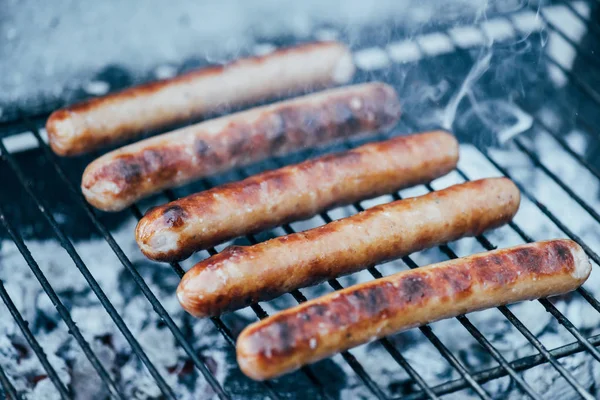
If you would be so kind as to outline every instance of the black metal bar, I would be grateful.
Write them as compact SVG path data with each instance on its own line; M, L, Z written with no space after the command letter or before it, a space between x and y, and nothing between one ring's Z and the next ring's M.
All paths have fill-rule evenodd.
M548 169L534 153L524 145L521 139L516 136L513 141L520 151L526 154L530 160L557 184L578 204L583 208L598 222L600 222L600 214L590 206L566 184L554 173Z
M497 307L526 338L554 367L581 396L587 400L593 400L594 398L572 375L569 371L564 368L557 360L535 336L531 331L529 331L521 321L505 306Z
M535 399L542 399L535 392L510 366L508 362L500 353L485 337L468 319L465 315L456 317L458 320L479 343L483 347L484 347L501 366L507 370L507 372L515 381L526 394ZM418 268L418 266L408 255L402 259L411 269ZM361 211L365 209L358 205L357 210ZM396 199L400 200L401 199L399 195L395 194ZM428 184L428 189L433 190ZM457 258L456 255L452 258Z
M59 241L61 245L67 252L90 286L109 315L131 346L133 350L146 367L155 380L162 393L168 398L176 399L174 392L159 373L129 329L104 292L76 251L72 243L62 231L60 227L48 210L45 204L34 192L29 181L25 177L16 162L0 140L0 151L17 177L20 184L25 190L36 205L52 229Z
M600 302L591 294L587 290L582 287L578 287L577 292L583 296L589 304L599 312L600 312ZM535 240L527 234L513 221L507 223L525 242L530 243L534 242ZM464 172L457 168L456 170L463 179L467 180L471 180ZM486 245L484 245L485 248L491 249L494 247L489 247ZM483 236L479 237L483 239ZM480 241L480 243L484 243Z
M59 395L64 399L70 399L70 392L60 379L56 371L49 362L44 351L28 327L28 322L25 321L13 302L5 288L3 283L0 279L0 296L8 308L10 313L30 346L38 358L52 382L58 391Z
M41 138L36 128L32 127L31 131L36 138L46 157L53 165L59 177L67 186L82 209L83 209L94 226L100 233L107 242L124 267L131 275L134 281L144 295L150 303L155 311L165 323L186 353L191 359L194 364L200 371L219 398L224 399L229 398L218 381L210 371L205 363L201 360L192 346L185 338L183 334L171 317L149 288L139 273L135 268L104 224L98 219L95 213L85 200L81 194L67 177L58 164L56 158L51 152L48 146Z
M544 123L537 116L530 114L534 121L540 125L546 131L558 141L559 145L575 158L600 180L600 176L597 170L571 148L558 133L555 132ZM581 294L590 305L600 312L600 302L587 292L584 288L580 287L577 291ZM513 221L509 225L526 241L530 242L534 241L526 235ZM464 57L471 58L470 54L459 48L451 36L450 39L459 53ZM593 258L591 250L586 245L585 249L598 265L598 257ZM470 179L461 171L458 168L457 171L466 181ZM517 30L512 21L511 22L513 29ZM568 229L566 233L572 233ZM557 181L558 177L554 180Z
M524 357L510 362L511 367L518 371L523 371L547 363L543 355L538 353L534 355ZM557 359L559 359L579 353L586 350L579 342L574 342L569 344L561 346L549 351L550 354ZM494 367L474 373L473 375L478 382L483 383L506 376L507 372L500 367ZM438 394L445 394L455 392L462 389L468 388L468 384L462 379L457 379L434 387L433 390ZM600 335L596 335L587 339L596 347L600 345ZM421 392L409 395L403 399L418 399L424 397L424 393Z
M358 362L354 356L347 351L340 353L344 359L354 371L361 380L378 399L386 399L388 398L373 380L367 373L362 365ZM269 316L260 305L256 303L251 306L258 318L263 319ZM202 179L203 185L208 188L213 186L208 179ZM218 253L214 247L207 250L211 256L215 255ZM245 235L252 242L257 242L253 235ZM243 169L239 169L239 173L246 177L248 176ZM306 299L303 295L299 296L297 292L295 298L297 300L302 298ZM289 226L288 224L289 229L293 229Z
M480 149L480 151L493 165L497 169L504 175L510 179L515 183L521 192L523 194L539 208L548 218L573 240L577 242L582 247L586 253L596 264L600 265L600 257L577 235L568 228L543 204L539 201L520 183L512 178L508 171L494 160L485 149Z
M4 370L0 364L0 384L2 388L0 391L0 395L4 395L7 400L18 399L22 398L17 392L14 386L10 381Z
M539 299L539 301L545 309L553 315L557 320L561 324L587 349L596 360L600 361L600 353L568 319L550 302L546 299ZM483 246L486 250L493 250L494 246L482 235L477 238L477 239ZM524 233L513 221L509 225L519 234ZM534 240L528 236L524 235L521 237L528 243L534 242ZM464 177L467 175L460 170L460 174ZM580 288L579 293L585 292L583 288Z
M210 317L211 321L229 344L235 349L236 345L235 339L232 333L219 317L215 316L216 317ZM314 373L307 367L303 367L302 371L309 379L316 386L320 389L323 396L328 399L333 400L327 392L320 381L316 377ZM260 382L265 388L272 398L279 399L280 397L275 391L271 382L267 381ZM177 261L169 263L180 279L185 275L185 271ZM256 307L253 304L252 308L258 318L261 319L268 315L260 306ZM133 204L130 208L138 220L142 218L143 215L136 204ZM168 189L162 192L169 201L173 201L177 199L172 190ZM218 253L214 247L207 250L211 256ZM209 182L205 179L203 183L207 188L211 186Z
M92 350L71 317L68 310L61 301L32 256L20 235L8 220L6 219L4 211L0 202L0 221L17 247L33 273L52 302L60 316L68 327L70 333L75 339L97 373L112 395L120 399L126 399Z
M582 15L579 11L574 8L568 0L559 0L560 3L564 5L567 9L573 13L576 17L578 19L585 24L587 28L591 29L595 34L600 36L600 27L592 19L588 19Z
M469 372L466 368L452 353L433 332L429 326L427 325L418 328L423 332L426 337L436 348L442 355L459 374L469 382L472 388L480 397L485 399L490 397L488 393L474 380ZM418 265L408 256L402 258L405 263L411 268L418 268ZM322 213L321 217L327 224L333 222L327 213ZM377 269L373 266L369 271L374 278L378 279L381 275L378 270L376 274L371 271L376 270ZM360 212L365 210L361 205L355 208ZM396 200L400 200L399 195L395 194ZM337 290L342 289L341 285L338 287L333 288Z
M386 396L370 377L356 358L347 351L341 352L341 354L344 359L359 376L370 390L379 398L385 398ZM436 397L434 393L430 391L424 380L418 375L414 369L410 368L410 372L406 370L409 376L416 376L415 382L432 398ZM386 338L384 348L389 351L390 347L395 350L391 355L400 365L404 364L408 365L408 363ZM297 302L301 303L307 300L305 296L298 290L290 292ZM337 280L334 279L328 282L335 290L343 289ZM288 235L295 232L288 223L282 226ZM256 244L258 242L253 235L245 235L251 243ZM250 176L241 168L237 172L244 178ZM204 180L205 187L212 186Z
M578 44L547 18L544 14L544 10L542 7L537 14L541 19L544 23L548 27L562 38L581 54L589 61L596 64L600 64L600 58L595 54L591 54L585 51L579 51L582 50ZM538 11L532 5L528 4L528 7L533 11Z
M473 390L482 398L486 399L490 396L475 381L471 379L467 370L454 356L437 337L431 330L421 327L422 331L428 339L438 350L449 363L452 366L469 382ZM332 279L327 282L335 290L339 290L343 289L342 285L336 279ZM287 234L292 234L296 232L288 223L281 226ZM369 269L372 276L376 278L381 277L381 274L373 267ZM331 219L327 213L321 213L320 216L326 223L330 223ZM389 342L388 348L393 346L386 337L385 340ZM373 272L374 270L378 272Z
M555 59L547 54L546 52L542 52L540 56L556 67L563 73L569 77L571 83L573 83L578 89L595 103L600 106L600 94L578 76L574 74L566 68ZM513 21L509 18L507 18L510 24L514 27ZM578 50L576 46L574 50Z
M513 180L523 194L530 200L549 218L564 232L572 239L577 242L594 261L596 264L600 265L600 257L575 234L550 212L545 205L538 201L536 197L531 194L525 187L513 179L506 169L501 166L489 155L488 151L480 146L478 146L478 150L493 164L495 168L499 170L502 174ZM472 60L471 56L459 47L457 45L452 37L449 34L448 36L457 50L457 53L464 57L468 57ZM411 118L405 115L404 118L406 120ZM514 26L514 23L509 19L510 23ZM482 30L482 34L486 34ZM412 125L416 125L413 121Z
M224 338L228 344L232 346L235 349L236 344L235 339L232 333L229 329L219 317L210 317L211 321L218 331ZM275 391L272 384L268 381L263 381L261 383L271 398L276 399L280 399L280 397ZM179 263L175 262L168 263L180 279L184 276L185 270L181 267ZM130 208L135 217L139 220L143 217L143 215L136 204L133 204Z
M465 317L458 317L459 321L472 335L503 367L508 368L508 373L525 392L532 398L539 398L535 392L515 371L511 369L504 357L497 351L478 329L473 326ZM409 267L414 268L419 267L408 255L402 259ZM383 277L376 268L373 267L368 270L375 279ZM332 221L327 212L319 214L326 224ZM358 203L352 204L357 212L361 212L365 209ZM394 200L401 200L401 197L397 192L392 194ZM389 134L379 134L380 138L389 138ZM495 248L487 239L483 239L491 248ZM426 185L429 191L435 191L430 185ZM416 44L421 52L424 52L420 45ZM413 127L417 130L419 130L417 125L412 123ZM344 147L350 148L347 142Z
M555 141L559 144L561 148L565 150L568 154L574 158L599 180L600 180L600 171L571 147L558 132L551 128L537 116L527 109L522 102L517 102L518 105L533 118L534 124L538 125L546 132L553 137ZM590 125L583 121L586 125Z
M532 345L537 348L540 353L546 356L545 348L537 346L542 344L527 329L505 306L504 309L499 308L500 310L515 327L528 339ZM548 359L548 360L576 391L581 394L585 390L564 367L561 366L556 360ZM592 348L592 353L597 353L597 352L576 328L571 324L572 329L568 329L587 348ZM495 247L482 235L476 238L487 250L493 250ZM452 259L459 258L447 245L444 245L439 248ZM405 117L413 127L418 128L418 125L409 117ZM467 180L470 180L464 173L457 168L462 176ZM428 183L426 186L429 191L435 191ZM555 313L562 315L558 310L554 308ZM600 361L600 354L596 354L594 357L598 356ZM529 340L533 337L534 341Z

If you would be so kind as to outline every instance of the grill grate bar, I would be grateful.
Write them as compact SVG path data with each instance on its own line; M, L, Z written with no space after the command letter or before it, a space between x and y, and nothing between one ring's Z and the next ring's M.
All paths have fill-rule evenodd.
M543 351L538 345L542 345L528 329L504 306L498 308L517 329L523 334L528 341L538 349L542 355L546 356L547 351ZM576 390L581 394L580 390L585 391L568 371L556 361L548 358L548 360L568 382ZM595 358L600 355L575 327L571 324L571 330L565 326L586 348L590 348ZM493 250L496 248L485 236L481 235L476 238L481 245L488 250ZM439 248L453 260L459 257L447 245L443 245ZM562 324L560 316L566 320L566 319L550 302L550 305L553 309L552 314ZM417 124L409 117L405 117L413 128L418 129ZM466 180L470 180L466 174L457 168L457 172ZM429 191L434 191L430 184L425 185ZM517 226L511 220L510 226ZM550 311L541 300L543 306ZM534 341L530 340L532 337Z
M534 124L536 124L553 137L555 141L559 144L561 148L574 158L591 173L598 179L600 179L600 171L572 148L558 132L551 128L537 116L531 113L531 110L527 109L521 101L516 103L533 118ZM592 130L591 126L587 123L582 123L582 125L591 128L588 130ZM565 110L565 115L569 112Z
M525 146L520 138L516 137L513 140L520 151L524 153L530 158L533 163L541 169L554 181L597 221L600 222L600 214L590 206L554 173L547 168L535 154ZM557 133L550 129L536 116L531 114L529 109L525 108L534 121L558 141L559 145L591 172L593 174L600 179L600 175L596 169L592 166L582 157L573 150ZM457 50L456 53L466 60L468 58L473 64L475 61L471 54L460 48L451 35L448 36ZM513 21L509 20L514 29L517 29ZM457 85L452 79L448 78L455 86ZM484 36L486 33L482 30L480 30Z
M3 368L0 365L0 385L2 386L0 389L0 395L4 395L7 399L15 400L23 398L17 393L15 388L10 381Z
M425 336L436 348L441 354L460 375L467 380L473 389L481 398L486 399L490 398L489 394L472 378L472 376L466 368L452 353L433 332L429 325L419 327L419 328ZM375 279L376 279L382 276L380 272L373 267L368 270ZM403 261L412 268L417 268L418 266L408 257L403 257ZM320 214L326 224L332 222L332 220L327 213ZM342 289L341 285L336 281L339 286L333 288L337 290ZM358 210L362 211L364 210L361 206ZM378 271L375 274L372 270Z
M547 311L553 315L558 321L562 325L576 338L578 342L582 344L594 358L598 361L600 361L600 354L598 351L569 320L547 299L540 299L541 304L545 307Z
M557 61L555 58L544 52L539 53L541 57L559 69L563 73L570 78L570 81L574 83L582 92L598 105L600 105L600 94L592 87L578 76L574 74ZM542 12L536 14L543 20L543 21L548 28L560 36L564 35L564 33L554 25L549 25L549 22ZM521 10L508 11L503 18L509 23L516 33L520 32L520 30L515 24L512 18L507 17L517 13ZM586 54L578 44L569 39L567 41L573 48L577 54L581 53ZM454 46L458 50L465 50L457 45L451 34L447 34ZM480 31L488 40L490 39L485 30L481 29L481 25L477 25Z
M30 130L36 138L47 160L52 163L60 179L65 183L80 206L84 210L94 226L100 233L107 242L122 264L131 275L134 281L151 304L155 311L163 320L194 364L200 371L215 392L221 399L225 399L229 397L224 391L220 384L210 371L205 363L201 360L192 347L187 341L181 331L147 285L139 273L125 254L105 225L100 222L95 213L62 170L47 144L43 141L38 131L32 125Z
M489 398L489 395L473 380L471 378L465 367L460 363L431 330L424 329L420 328L427 338L438 350L449 363L452 366L467 380L478 395L483 398ZM334 290L339 290L343 289L340 283L335 279L327 281ZM374 278L378 279L382 275L373 267L368 270ZM326 212L319 214L326 224L332 222L332 220ZM295 232L288 223L282 226L287 235ZM385 346L386 350L390 347L394 348L387 338L383 338L389 342L389 346ZM278 165L282 166L282 163L276 158L274 158ZM312 153L315 151L311 151L308 153ZM345 147L348 147L347 142Z
M387 397L374 381L368 374L362 365L358 362L354 356L347 351L340 353L344 359L354 371L361 380L378 399L387 399ZM251 306L258 318L263 319L269 316L268 314L257 302ZM201 180L206 189L215 186L207 179ZM212 257L218 253L214 247L207 250ZM252 243L257 243L257 242L253 235L247 235L248 240ZM305 296L300 293L300 296L294 296L297 301L303 298L306 300ZM240 168L239 173L244 177L248 176L244 170Z
M595 168L594 168L584 159L578 154L561 138L559 134L553 131L536 116L530 114L534 121L537 123L556 139L563 149L573 156L593 174L600 179L600 176ZM576 197L575 201L587 210L598 221L598 214L586 204L582 205L583 201L573 193L571 189L555 175L550 172L544 165L543 167L546 173L560 186L564 188L571 197ZM582 295L587 302L600 313L600 302L583 288L581 286L577 291ZM508 224L527 242L534 241L512 221ZM586 245L581 241L579 243L590 257L599 265L598 261L598 256ZM457 49L457 54L474 62L473 57L467 52L459 48L455 43L451 36L451 40ZM570 234L573 234L569 229L565 231L564 226L557 218L548 217L561 229L575 240ZM524 151L536 165L542 165L537 157L529 151ZM470 180L461 170L456 171L466 180ZM537 204L544 213L545 205ZM516 146L524 147L519 140ZM530 199L537 203L537 200L529 196ZM500 172L508 176L505 170ZM516 28L511 19L511 23L516 30ZM491 161L490 157L484 154ZM413 127L416 124L412 122ZM517 142L518 138L513 140Z
M89 344L83 336L70 315L68 310L61 301L41 270L26 246L23 240L5 216L2 208L0 208L0 220L23 257L57 310L60 316L68 327L70 334L74 336L79 345L91 364L98 373L103 382L108 388L114 396L121 399L125 398L117 387L115 383L92 350Z
M600 361L600 354L598 351L568 319L547 299L539 299L539 301L545 308L549 312L556 318L558 322L564 326L577 340L585 349L587 349L596 360ZM514 222L511 222L510 226L517 229L514 230L523 237L525 241L530 243L534 241L533 239L526 235L524 233ZM488 250L494 249L488 245L489 242L486 238L486 242L480 241L481 244ZM586 293L588 292L581 288L577 291ZM466 175L460 170L460 174L467 179ZM506 311L509 310L505 307Z
M583 16L576 8L572 6L570 2L566 0L559 0L559 2L572 12L576 17L578 19L586 25L586 27L591 29L596 35L600 35L600 28L597 24L597 22L594 22L591 18L589 19Z
M554 223L573 240L577 242L594 261L596 264L600 265L600 257L580 238L568 228L544 205L521 184L513 179L506 169L500 165L490 156L488 151L481 146L477 146L478 149L484 156L497 169L504 175L515 182L521 192L530 200ZM470 54L469 54L455 45L457 49L457 53L463 57L467 57L473 61L474 61ZM412 117L405 116L405 120L408 119L412 121ZM448 35L454 44L455 42L450 35ZM411 122L411 125L416 126L416 122ZM510 23L514 25L509 18ZM571 189L568 190L572 192Z
M554 66L558 68L564 74L569 77L570 81L576 86L588 97L595 103L600 106L600 94L578 76L573 73L561 64L553 57L549 55L545 52L541 52L540 54L542 58L543 58ZM513 20L507 17L508 22L516 29ZM576 44L573 49L577 52L581 49Z
M600 265L600 257L577 235L568 228L543 204L536 199L521 183L513 179L506 169L496 162L485 149L479 148L480 152L503 174L514 182L522 193L531 201L556 225L568 236L582 247L586 253L596 264Z
M527 339L531 343L535 346L538 351L549 361L578 393L584 398L589 400L593 400L594 398L572 375L569 371L564 368L557 360L535 336L531 331L529 331L521 321L505 306L497 307L517 328Z
M314 385L319 388L323 397L331 399L330 395L328 394L323 385L309 367L305 366L300 369ZM218 324L217 328L225 337L228 342L236 349L236 342L231 332L226 327L226 326L219 317L211 317L213 323ZM268 317L268 315L265 310L257 304L253 304L251 307L257 317L261 319ZM169 264L171 265L179 276L180 280L184 276L185 271L178 262L174 262ZM169 201L173 201L177 199L177 197L170 188L162 192ZM213 186L207 178L201 180L201 182L205 188L205 190ZM274 391L269 381L263 381L263 384L267 385L275 397L280 398ZM216 255L218 252L213 246L213 248L206 249L210 256ZM252 235L248 235L247 238L252 242L257 242ZM222 332L219 326L226 328ZM142 215L138 210L140 220ZM298 292L301 297L302 295Z
M516 136L513 141L520 151L526 154L533 163L538 167L556 183L578 204L583 208L598 222L600 222L600 214L589 205L566 184L554 173L548 169L534 153L524 145L522 140Z
M26 179L21 170L12 156L7 150L2 141L0 139L0 151L17 177L21 186L25 189L29 196L34 202L54 232L56 236L86 280L111 318L129 343L136 354L144 364L155 380L159 388L166 397L174 399L176 398L171 388L157 370L131 332L102 289L76 251L72 243L62 231L54 218L49 212L44 202L34 193L30 182Z
M534 355L523 357L510 362L511 367L518 371L523 371L548 362L543 355L538 353ZM585 349L579 342L574 342L556 348L548 352L557 359L563 358L585 351ZM495 367L487 369L472 374L478 382L482 383L503 377L507 375L506 371L499 367ZM441 394L451 393L468 387L468 384L461 378L444 383L434 387L433 389L436 393ZM600 334L587 339L595 346L600 346ZM407 396L403 399L418 399L423 397L423 393L419 392Z
M543 8L540 12L530 4L528 4L528 8L537 13L539 17L547 27L557 34L572 46L573 46L578 53L582 55L589 61L597 65L600 65L600 59L597 54L593 53L589 53L581 49L576 42L567 35L558 27L547 18L544 14Z
M480 331L476 328L465 318L458 317L459 321L472 335L504 368L508 368L507 372L528 395L533 398L540 398L533 390L515 371L511 369L508 363L494 347L489 342ZM493 250L497 246L492 245L485 237L481 236L477 239L489 250ZM418 265L408 255L402 259L410 268L418 268ZM375 279L383 277L375 267L368 269ZM332 221L326 212L320 215L327 224ZM397 193L392 193L393 200L402 200L401 196ZM354 204L355 209L360 212L365 210L360 204ZM420 131L419 127L412 121L410 123L415 131ZM431 193L435 190L427 183L426 187ZM451 251L447 246L440 246L440 249L446 253L445 248ZM389 138L391 134L385 135L378 135L383 138ZM454 253L452 258L458 258ZM347 143L345 147L349 147Z
M545 357L549 356L548 360L571 385L584 397L588 394L585 390L566 369L559 364L557 360L552 357L547 351L543 351L539 346L543 346L539 341L506 306L497 307L507 318L538 350ZM567 319L572 329L567 328L578 340L585 348L591 351L595 358L600 356L598 352ZM540 303L562 324L566 318L546 299L539 299ZM450 258L454 259L458 258L455 252L446 245L440 247ZM485 245L486 250L492 250ZM580 391L583 390L585 394ZM530 338L534 339L533 342Z
M10 297L2 281L0 281L0 296L6 305L8 309L28 343L36 355L47 373L49 378L57 389L62 399L69 399L71 396L68 390L58 376L55 370L49 362L47 357L43 349L33 335L28 326L29 322L25 321ZM0 218L3 218L4 213L0 207Z
M229 329L219 317L211 317L210 319L213 324L226 341L229 344L235 348L235 339L232 333ZM261 382L271 398L275 399L279 399L280 397L274 390L270 382L265 381ZM175 262L168 263L177 275L182 278L186 271L181 267L179 263ZM137 220L141 219L143 215L136 204L133 204L130 209Z
M523 389L534 398L537 396L525 382L513 371L509 372L509 374L514 377L519 385ZM375 279L380 278L382 275L377 271L375 267L373 267L368 270ZM403 257L404 262L412 268L417 268L418 266L408 257ZM319 214L326 224L332 221L327 212ZM497 248L494 246L486 239L480 236L479 240L486 244L492 249ZM481 341L487 341L483 335L479 331L479 337L474 337L478 342L483 345ZM283 227L287 234L294 233L294 232L289 225L284 225ZM459 372L466 370L460 366L457 366L448 360ZM401 198L398 193L391 194L394 198L394 200L400 200ZM378 138L384 139L389 138L390 134L386 135L381 133ZM487 350L492 354L499 354L496 349L492 348ZM354 205L358 212L365 210L358 204ZM505 359L501 360L496 360L502 365L508 365ZM413 121L412 124L415 131L419 131L419 129ZM274 160L280 166L283 164L275 157ZM333 288L337 290L343 288L337 282L338 286ZM344 143L345 147L352 148L348 143ZM432 187L428 186L429 191L433 191ZM315 152L313 151L309 151L309 155ZM451 355L448 349L446 353ZM335 284L332 284L330 280L330 285L334 286ZM443 356L445 352L441 352Z

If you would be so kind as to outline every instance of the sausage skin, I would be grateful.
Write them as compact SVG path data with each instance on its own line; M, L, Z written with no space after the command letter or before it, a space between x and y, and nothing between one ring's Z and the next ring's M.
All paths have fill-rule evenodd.
M329 155L253 176L244 180L228 184L195 194L152 209L140 221L136 229L136 239L141 250L148 258L159 261L173 261L187 258L195 251L202 250L236 237L293 221L308 218L327 209L393 192L406 187L429 182L449 172L456 167L458 159L458 143L452 134L441 131L394 138L386 141L367 144L346 152Z
M264 56L241 59L226 65L200 69L171 79L143 84L112 94L92 99L55 111L49 118L46 125L50 145L55 153L64 156L82 154L110 144L133 138L142 132L226 109L275 97L348 82L355 72L350 50L339 42L318 42L279 50Z
M252 379L263 380L275 377L356 346L404 330L442 319L497 306L561 294L574 290L584 283L591 271L591 265L582 248L572 240L551 240L483 253L397 273L393 275L350 287L307 302L250 325L241 333L237 341L237 360L242 371Z
M461 184L439 191L374 207L358 214L306 231L280 237L252 246L230 246L220 253L198 263L185 274L177 289L178 298L183 308L191 314L198 317L210 316L241 308L258 301L269 300L295 289L311 285L342 275L353 273L374 264L467 236L475 236L510 221L519 208L520 194L513 182L505 178L492 178Z
M91 163L83 173L81 188L88 202L99 209L107 211L119 211L145 196L238 166L261 160L273 155L287 153L349 137L379 131L386 131L396 124L400 115L400 104L395 89L379 82L329 90L207 121L135 143L106 154Z

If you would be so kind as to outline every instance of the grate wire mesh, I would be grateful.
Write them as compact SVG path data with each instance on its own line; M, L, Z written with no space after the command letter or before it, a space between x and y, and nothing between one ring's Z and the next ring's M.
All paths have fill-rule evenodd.
M498 362L499 366L480 371L470 371L435 334L429 326L420 327L421 332L459 374L460 378L431 387L419 374L388 338L378 340L400 367L404 369L419 389L406 398L432 398L469 388L482 399L491 397L481 385L486 382L508 375L529 398L541 398L518 373L544 363L549 363L583 398L590 399L595 397L557 360L586 350L595 360L600 361L600 354L596 348L600 343L600 335L587 337L548 300L542 298L539 303L575 337L575 342L549 350L541 342L509 309L503 306L498 308L510 323L538 350L538 354L517 359L509 362L471 322L466 316L458 316L458 320L480 345ZM169 315L127 257L108 229L87 204L41 137L36 123L25 120L26 124L37 140L45 157L53 166L58 177L69 188L73 199L86 213L91 223L106 241L154 309L162 318L182 348L219 397L223 399L230 397L177 325ZM71 242L61 229L12 156L0 139L2 159L34 202L77 267L84 276L106 310L154 379L165 397L175 399L175 395L129 330L77 253ZM12 224L7 220L0 202L0 220L78 343L114 397L123 398L115 383L80 332ZM46 356L6 291L0 283L0 295L18 324L21 330L63 398L68 398L70 393L47 360ZM517 149L531 160L533 164L561 188L596 221L600 222L600 215L564 181L547 167L520 137L511 139ZM558 217L533 195L525 185L513 179L523 194L551 221L569 237L579 243L594 262L600 266L600 257ZM539 118L518 98L516 102L533 118L534 123L554 138L561 148L596 177L600 178L598 170L573 149L558 133ZM543 59L564 73L582 94L600 106L600 94L584 80L570 71L550 55L542 53ZM389 398L351 352L344 352L341 356L375 397L383 399ZM599 58L580 49L578 44L545 17L542 11L539 15L548 30L556 33L592 63L598 64ZM322 398L332 398L327 389L309 366L301 370L317 388ZM235 336L222 320L216 316L210 320L231 346L235 346ZM500 173L512 179L507 169L498 162L484 146L477 149ZM6 394L12 398L20 397L0 365L0 382ZM600 30L597 24L585 18L566 0L560 2L598 35ZM596 311L600 312L600 304L588 290L581 288L577 291ZM456 54L473 64L477 60L453 40ZM273 382L264 382L263 388L270 398L281 398ZM514 222L509 225L525 242L534 241ZM252 309L258 319L266 318L269 314L258 304L253 304ZM476 239L487 250L497 248L483 235ZM423 130L423 126L405 116L404 121L414 131ZM456 253L446 244L439 249L451 259L457 257ZM578 115L577 121L597 134L597 128ZM291 294L298 303L306 301L307 297L298 290ZM171 263L173 270L180 278L185 270L177 263ZM328 283L335 291L344 288L335 278ZM383 276L373 265L368 271L374 279ZM408 255L402 259L411 268L419 267ZM130 210L138 220L142 215L138 206L134 205ZM326 224L331 221L330 215L326 212L319 215ZM517 33L518 28L508 14L506 19ZM163 193L170 201L176 197L170 190ZM457 173L467 182L469 177L458 168ZM295 232L290 225L283 225L285 233ZM206 188L214 186L208 178L202 181ZM247 177L248 173L243 168L238 171L241 177ZM253 235L247 235L250 244L258 241ZM353 206L357 212L364 210L359 203ZM285 165L280 160L274 159L278 166ZM397 192L392 197L396 200L401 198ZM217 252L214 248L208 251L211 255ZM428 190L433 191L433 187L426 185ZM479 29L485 35L485 29Z

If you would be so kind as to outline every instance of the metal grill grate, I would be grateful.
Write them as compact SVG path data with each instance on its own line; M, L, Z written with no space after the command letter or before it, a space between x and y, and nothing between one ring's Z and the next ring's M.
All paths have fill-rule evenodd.
M53 167L56 180L69 191L72 204L85 214L87 225L105 240L194 366L219 398L228 399L233 395L214 374L204 358L193 346L189 333L175 322L115 239L100 215L86 203L77 186L67 172L70 160L59 160L50 150L40 132L44 116L33 116L24 111L20 119L3 123L0 144L2 176L11 176L26 193L50 228L54 237L66 251L108 314L152 377L165 398L177 398L176 394L147 354L85 264L72 242L44 200L44 193L35 187L23 167L5 145L6 138L24 127L34 135L40 156ZM404 398L434 398L466 389L473 395L486 400L493 397L483 384L507 375L523 394L535 399L543 398L526 380L521 372L542 364L551 365L562 378L565 385L571 386L582 398L593 399L596 395L594 388L578 380L560 359L585 351L600 363L600 335L588 336L572 322L550 301L543 299L539 303L574 337L572 343L548 349L507 306L498 308L505 318L536 350L537 354L509 360L495 347L494 342L478 329L467 316L456 317L458 321L499 366L474 371L445 344L430 326L419 327L422 334L457 373L459 377L432 386L411 364L394 341L387 338L378 341L410 379L411 385ZM18 205L9 203L3 195L0 202L0 222L46 293L70 332L114 398L127 398L82 334L65 306L30 252L19 230L7 210ZM542 199L538 199L528 184L515 177L486 144L475 142L478 152L496 171L514 180L525 197L566 236L578 242L598 267L600 257L580 236L567 226L565 219L549 209ZM528 141L517 135L509 140L512 151L527 159L544 175L558 186L596 222L600 222L600 215L589 202L547 164ZM72 390L62 381L1 281L0 296L61 397L69 398ZM523 96L512 99L533 121L532 129L537 128L549 135L569 158L600 180L600 173L589 157L581 154L563 137L563 133L537 115L535 107ZM586 78L573 72L552 54L541 50L537 67L553 67L565 75L571 88L592 107L600 107L600 94ZM583 48L543 13L533 8L545 27L538 36L556 35L566 41L589 67L599 69L600 56ZM347 351L340 355L374 397L387 400L390 396L352 353ZM574 114L573 108L544 83L542 91L565 116L575 115L574 123L593 138L600 133L584 114ZM453 47L451 55L463 63L468 71L482 59L476 50L463 47L450 32L445 32ZM313 386L317 396L331 399L337 397L329 390L327 377L316 372L313 366L307 366L300 371ZM573 16L586 25L588 34L596 40L600 38L600 26L593 18L589 19L570 3L563 1L561 5ZM357 75L356 81L379 79L398 85L383 63L381 68L369 66ZM289 396L285 386L274 380L255 385L258 391L271 398L277 399ZM430 128L429 124L406 112L401 124L391 135ZM222 318L216 317L210 320L234 351L235 335ZM0 381L6 396L19 399L19 394L0 364ZM523 9L490 15L508 23L517 35L523 36L513 17ZM600 314L600 302L587 289L581 288L576 293ZM509 227L526 243L534 240L521 226L514 222ZM460 89L462 82L449 75L445 78L453 94ZM487 236L483 235L475 239L486 250L497 248ZM259 319L269 316L261 305L255 304L250 307ZM457 253L448 244L438 249L449 258L457 258ZM297 303L308 300L301 290L290 293ZM213 179L203 179L200 184L207 189L220 183ZM134 205L129 210L138 220L143 215L139 205ZM411 255L402 259L409 268L419 267ZM462 182L471 178L461 167L455 171ZM185 268L174 262L171 269L181 278ZM367 270L374 279L383 275L375 265ZM241 179L250 175L249 167L235 171ZM343 289L339 279L327 283L334 290ZM327 212L318 215L323 224L334 218ZM270 161L278 167L289 163L276 157ZM402 64L407 68L420 67L420 60ZM302 151L300 158L315 156L318 151ZM424 56L429 51L416 39L419 52ZM170 200L179 197L172 191L165 191L164 196ZM296 232L290 224L282 227L285 234ZM489 32L480 24L477 28L490 41ZM585 3L594 13L598 8L598 2ZM363 211L363 204L353 204L353 212ZM260 239L248 234L247 241L257 243ZM392 193L393 200L401 199L400 193ZM357 143L345 143L344 147L350 148ZM216 254L217 250L213 248L207 252L211 255ZM460 138L462 127L454 130ZM427 190L434 191L434 186L426 185ZM529 40L525 37L516 42Z

